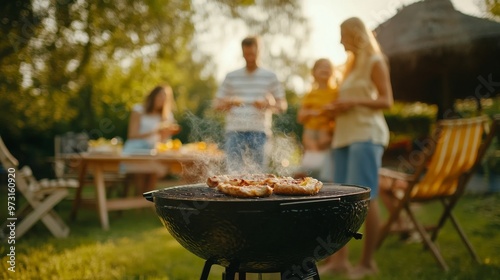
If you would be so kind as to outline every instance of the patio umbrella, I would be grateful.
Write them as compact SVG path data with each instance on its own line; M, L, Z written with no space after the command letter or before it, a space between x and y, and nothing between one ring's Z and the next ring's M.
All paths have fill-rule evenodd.
M500 23L491 20L470 16L457 11L449 0L424 0L401 8L396 15L380 25L374 30L383 52L387 55L391 69L391 79L395 100L408 101L420 101L439 105L439 118L447 118L453 110L454 99L469 98L477 99L491 97L500 92Z

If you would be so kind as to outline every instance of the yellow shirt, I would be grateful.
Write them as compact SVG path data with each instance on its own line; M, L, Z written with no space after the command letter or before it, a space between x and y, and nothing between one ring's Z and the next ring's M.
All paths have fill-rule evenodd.
M337 86L333 87L329 87L324 89L315 89L305 95L302 101L302 108L309 110L316 110L319 114L316 116L307 118L303 124L305 129L320 130L332 130L334 126L334 123L332 119L325 115L325 111L323 108L326 104L330 103L337 99L338 91Z

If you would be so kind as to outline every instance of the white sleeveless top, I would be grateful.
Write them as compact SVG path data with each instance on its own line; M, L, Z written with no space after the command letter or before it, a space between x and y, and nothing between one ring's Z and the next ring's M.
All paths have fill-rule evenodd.
M336 124L334 136L332 143L332 148L339 148L344 147L356 142L360 142L371 141L376 144L387 146L389 142L389 130L381 109L373 109L362 106L356 106L350 110L337 116L335 120ZM362 69L354 69L347 77L341 85L339 89L339 100L351 98L362 99L376 99L378 94L376 87L371 79L371 75L374 63L378 61L384 61L382 55L377 54L372 56L368 59L369 67Z

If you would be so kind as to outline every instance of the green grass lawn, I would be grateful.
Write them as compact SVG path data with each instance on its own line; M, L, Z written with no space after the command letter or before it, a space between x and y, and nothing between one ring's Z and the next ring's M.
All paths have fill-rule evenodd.
M76 221L67 223L72 227L70 237L63 239L54 239L43 224L39 223L24 236L16 241L16 273L7 271L7 244L2 242L0 250L0 279L170 279L181 280L199 279L204 261L179 245L163 227L152 208L110 213L111 230L107 231L101 230L96 211L82 209ZM449 222L438 237L438 243L450 268L449 272L442 271L429 252L423 250L421 243L404 243L396 236L389 237L376 255L381 273L372 279L498 279L500 274L500 194L493 195L467 195L460 202L455 210L457 216L482 260L481 264L474 263ZM352 240L349 244L351 258L354 263L358 260L362 244L361 240ZM428 209L421 207L417 211L422 218L429 220L438 212L440 205L435 204ZM67 222L71 205L71 201L65 201L56 207L58 211ZM223 269L218 266L213 266L210 279L220 279ZM321 280L344 279L340 276L322 276ZM264 275L262 279L279 279L278 275ZM258 279L256 275L249 275L248 279ZM4 193L0 191L2 199Z

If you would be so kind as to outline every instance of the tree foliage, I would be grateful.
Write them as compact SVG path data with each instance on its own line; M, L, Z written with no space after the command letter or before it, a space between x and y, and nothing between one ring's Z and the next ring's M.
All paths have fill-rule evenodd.
M2 64L10 66L1 69L10 70L4 77L15 77L1 92L12 103L18 108L11 113L23 121L16 127L24 127L44 131L58 125L82 129L91 129L97 126L107 108L119 105L129 106L133 103L140 102L147 91L159 83L165 82L175 86L187 81L188 73L175 70L181 65L191 63L191 54L189 44L194 32L191 20L192 12L189 2L181 1L76 1L67 1L35 1L28 5L22 6L20 14L34 14L29 18L35 18L40 20L30 20L23 17L16 22L12 22L10 26L21 26L20 31L10 37L10 44L15 48L15 52L2 58ZM203 66L199 65L188 76L192 79Z

